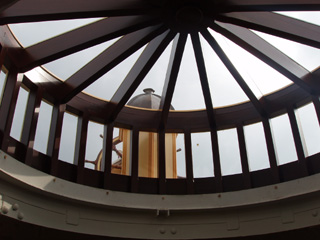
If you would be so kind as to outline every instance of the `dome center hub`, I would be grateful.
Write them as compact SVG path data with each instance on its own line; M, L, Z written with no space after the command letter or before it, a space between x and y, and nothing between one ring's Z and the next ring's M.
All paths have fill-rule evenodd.
M190 26L196 25L201 23L203 19L203 14L201 10L199 8L191 6L185 6L178 10L176 14L176 23L180 25L181 24L185 25Z

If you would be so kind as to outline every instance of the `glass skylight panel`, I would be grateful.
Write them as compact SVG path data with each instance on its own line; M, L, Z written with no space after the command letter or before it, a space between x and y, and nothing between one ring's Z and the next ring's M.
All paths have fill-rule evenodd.
M125 78L141 54L145 47L143 47L130 56L122 62L116 66L104 75L98 79L92 84L85 89L84 88L84 92L88 93L102 99L109 100L110 100Z
M217 34L213 34L214 36L218 36L217 39L218 43L222 45L226 52L226 53L240 74L244 79L250 88L257 97L261 97L261 95L266 95L292 84L292 81L291 81L283 75L262 61L228 39L224 37L223 38ZM210 33L214 33L212 30Z
M320 49L312 47L279 37L264 33L252 30L255 33L264 39L292 59L298 63L309 71L313 71L314 70L320 66Z
M56 76L63 80L65 80L71 76L88 63L93 59L96 57L113 44L116 40L117 39L115 39L92 47L75 53L48 63L43 65L43 67L44 67Z
M202 94L202 90L200 81L194 53L193 48L190 37L188 37L183 55L179 73L177 78L176 87L173 95L172 104L176 110L187 110L204 109L205 107L204 99Z
M88 19L78 19L66 20L50 21L30 23L26 23L10 24L10 28L19 41L23 46L23 47L27 47L31 46L48 39L60 35L64 33L80 27L91 23L99 20L102 18L92 18Z
M250 101L246 95L241 88L237 82L211 47L205 39L201 35L201 42L205 63L208 79L210 89L211 93L212 101L214 107L221 107L229 105L237 104L241 102Z

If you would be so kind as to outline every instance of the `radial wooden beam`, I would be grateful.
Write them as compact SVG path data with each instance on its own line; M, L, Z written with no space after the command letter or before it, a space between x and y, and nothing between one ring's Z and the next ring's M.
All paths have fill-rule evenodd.
M168 45L174 37L175 37L176 33L168 30L150 42L145 49L139 58L115 93L110 101L110 105L114 108L110 115L109 121L113 121L134 92L144 78L157 60Z
M210 33L206 30L202 32L202 34L209 44L213 49L219 57L229 71L242 89L250 100L254 106L261 116L265 116L267 115L265 110L259 101L251 90L248 86L245 81L234 66L222 49Z
M212 100L206 70L203 54L201 46L200 39L198 33L192 33L191 36L193 46L197 65L203 94L207 113L210 126L213 129L217 128L216 127L214 114Z
M82 27L47 40L22 50L18 48L18 56L15 63L20 71L23 72L27 71L35 67L68 55L85 49L120 36L122 36L145 27L155 25L157 21L151 16L127 16L125 17L111 17L86 25Z
M162 111L160 123L160 129L161 129L165 128L173 95L174 90L179 71L182 58L184 50L187 37L187 35L185 34L180 34L176 36L176 37L173 44L170 58L169 62L165 81L163 89L162 94L160 105L160 109L162 109Z
M222 2L222 3L217 5L226 6L227 11L304 11L308 10L313 11L320 9L320 4L318 0L263 0L227 0Z
M129 34L123 37L82 68L63 83L62 87L59 87L59 95L56 96L63 102L67 102L73 97L84 89L100 77L109 71L114 67L132 54L150 41L157 36L165 31L165 28L160 26L152 26Z
M284 75L289 79L306 91L312 94L320 94L320 84L317 80L315 76L311 75L308 71L272 45L248 29L225 23L217 22L215 24L213 23L209 26L216 31L222 34L249 52L276 70Z
M122 16L145 14L154 14L154 8L146 0L90 0L92 1L84 0L45 0L47 1L39 0L21 0L15 4L0 13L0 24L43 21L68 19L85 18L99 17Z
M218 15L217 18L220 21L234 24L240 26L256 30L267 33L284 38L304 44L319 48L320 48L320 28L319 26L279 14L270 12L232 12Z

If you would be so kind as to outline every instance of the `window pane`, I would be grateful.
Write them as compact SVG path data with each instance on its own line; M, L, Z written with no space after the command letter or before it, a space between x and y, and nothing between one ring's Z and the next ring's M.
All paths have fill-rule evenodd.
M76 140L77 127L78 121L78 117L72 114L66 113L67 112L64 113L62 129L60 146L59 153L59 159L66 162L74 164L74 161L75 146Z
M210 177L214 176L213 163L212 149L211 142L211 137L209 132L204 132L206 133L195 133L191 134L192 146L193 173L194 177L195 178L206 177Z
M158 135L157 133L149 132L140 132L139 135L139 168L138 172L140 177L158 178Z
M250 171L254 171L269 168L270 166L265 138L265 136L262 123L260 122L261 123L252 124L244 127L244 128L246 147L248 158L249 167Z
M5 87L8 74L8 72L3 66L0 72L0 105L2 101L2 100Z
M177 178L177 134L175 133L167 133L169 134L165 134L165 152L166 152L165 156L166 164L166 178Z
M297 156L293 138L291 127L287 113L283 115L279 116L272 119L271 120L272 132L277 158L278 165L282 165L297 160Z
M41 101L41 105L40 106L38 119L36 131L34 146L34 149L45 154L47 153L47 149L49 134L52 116L53 106L43 101Z
M177 177L180 178L186 178L186 168L185 147L184 134L178 134L176 141L177 147Z
M14 116L10 133L10 136L19 141L21 140L21 135L22 133L25 116L27 104L29 96L29 92L23 88L21 86L18 95L18 97L15 109Z
M85 161L86 159L85 167L87 168L94 169L102 171L104 170L102 162L102 157L103 139L104 125L89 121L88 126L87 139L86 146Z
M130 175L131 171L131 158L130 154L131 138L131 131L127 129L118 128L114 128L113 136L112 167L112 173L116 174L129 175Z
M219 149L222 175L230 175L240 173L242 172L241 160L240 155L238 140L237 133L236 129L227 129L229 130L218 131L218 137Z
M320 130L319 123L317 118L315 109L312 103L310 103L298 109L296 112L297 117L299 124L298 123L301 138L304 146L304 151L306 156L309 156L317 153L320 152Z

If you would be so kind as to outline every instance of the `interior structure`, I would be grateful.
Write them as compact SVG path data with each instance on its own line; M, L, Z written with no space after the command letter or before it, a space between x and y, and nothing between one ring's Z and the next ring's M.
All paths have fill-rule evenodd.
M4 239L16 239L27 233L34 239L42 239L49 235L80 239L92 238L173 239L218 239L231 238L266 239L289 236L294 239L308 234L315 239L319 237L319 194L320 150L310 150L310 144L318 145L315 139L307 140L301 124L305 107L313 109L304 116L315 119L316 127L309 125L314 133L318 132L320 117L320 71L319 67L320 25L286 15L291 12L316 13L320 10L320 2L316 0L179 0L173 1L161 0L6 0L0 2L0 64L1 68L0 145L1 188L0 193L2 234ZM233 59L241 61L249 68L255 68L254 63L243 60L241 54L229 55L223 41L233 44L253 56L286 80L264 92L257 82L251 84ZM90 22L28 45L15 29L15 24L63 21L75 19L94 19ZM160 85L157 77L162 78L159 108L155 109L129 104L152 71L159 65L159 59L169 50L164 70L158 70L150 84ZM263 33L311 48L311 67L305 66L266 40ZM50 64L63 59L59 69L67 71L75 64L67 57L105 43L109 45L63 79L57 75ZM99 160L99 167L92 169L88 167L89 128L92 123L101 125L101 152L95 154ZM76 120L71 162L61 160L61 154L65 117L71 114ZM178 136L183 139L183 174L169 172L168 163L169 149ZM252 159L247 132L253 126L257 127L253 130L253 142L262 141L266 161L261 165L261 159ZM285 139L283 145L276 144L276 131L272 123L284 116L291 141ZM195 155L193 136L198 133L206 133L208 146L201 154ZM126 139L122 150L126 157L117 164L114 160L116 136L115 129L119 129L119 139ZM115 75L104 88L94 85L120 65L125 77ZM39 128L42 105L48 105L50 109L47 132ZM139 160L151 149L140 143L149 134L152 138L154 161ZM188 78L185 83L179 79L184 58L192 55L191 60L196 68L188 71L182 78ZM209 74L223 67L236 87L231 87L222 75L216 79ZM224 161L227 150L238 155L238 170L228 171L237 163ZM190 86L190 82L197 82L200 95L182 91ZM37 136L42 133L45 150L36 150ZM208 59L208 46L220 65L213 65ZM155 163L154 174L142 173L142 168ZM174 102L181 90L183 109L176 108ZM14 136L15 118L22 119L18 136ZM107 91L109 87L115 90L104 99L94 92ZM204 107L199 109L187 104L201 100ZM232 132L233 139L222 140L225 131ZM292 157L290 161L280 160L281 152ZM132 64L121 64L138 52ZM22 115L18 115L18 102L24 102ZM170 151L178 155L182 150L174 145ZM200 166L210 172L202 175L196 169ZM222 81L223 88L214 88L215 81ZM264 78L267 72L260 72L257 81ZM12 225L22 230L14 233ZM238 94L233 94L233 88L237 88ZM217 101L218 94L224 102ZM169 146L169 135L173 143ZM194 73L198 79L191 79ZM202 158L210 159L203 163Z

